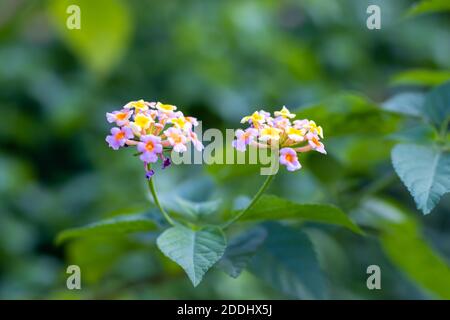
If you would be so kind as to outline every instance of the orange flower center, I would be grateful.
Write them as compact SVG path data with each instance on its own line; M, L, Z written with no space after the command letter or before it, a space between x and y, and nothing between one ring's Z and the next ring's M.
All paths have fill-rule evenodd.
M118 120L124 120L127 116L127 114L125 113L118 113L116 116Z
M320 145L320 142L316 139L318 138L313 137L312 140L315 145L318 146Z
M124 138L125 137L125 133L121 131L119 132L115 135L115 139L118 140L120 140Z
M148 141L145 146L145 149L150 152L152 152L154 148L154 145L152 141Z
M294 160L294 156L291 154L286 154L285 157L286 161L291 162L295 161Z

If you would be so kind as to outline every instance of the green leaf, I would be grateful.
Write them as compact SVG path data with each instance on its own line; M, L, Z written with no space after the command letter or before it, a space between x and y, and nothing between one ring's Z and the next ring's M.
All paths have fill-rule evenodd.
M246 267L258 249L263 243L267 236L267 231L261 227L254 227L256 228L249 229L230 239L229 244L223 256L216 266L221 269L233 278L237 278Z
M67 0L52 0L49 4L49 12L55 27L59 32L63 40L67 45L91 70L100 75L107 73L116 65L125 52L131 32L132 26L132 20L127 7L119 0L77 0L76 2ZM79 6L81 13L80 22L81 29L71 29L67 28L66 23L70 15L66 11L69 6L75 4Z
M450 2L447 0L422 0L409 9L407 13L408 16L415 16L426 13L434 13L439 12L450 11Z
M404 223L404 224L393 227L388 232L384 232L381 237L381 240L384 250L392 261L415 281L438 296L443 299L450 299L450 267L445 263L444 259L431 248L423 239L414 223Z
M441 150L437 147L408 144L399 144L392 151L392 162L395 170L400 178L414 198L417 206L424 214L428 214L436 205L444 194L450 191L450 152Z
M195 202L181 197L172 195L171 197L161 197L163 207L170 211L176 216L178 216L194 223L199 222L204 222L213 215L218 213L221 207L222 201L220 200L215 200L199 202Z
M395 86L398 85L404 85L429 86L436 86L450 80L450 72L448 71L437 70L419 69L415 69L413 70L408 70L397 74L390 80L390 84Z
M183 268L189 277L194 286L197 286L201 281L204 275L222 256L226 248L226 240L223 231L218 227L205 228L197 231L181 226L175 226L165 231L158 237L157 242L158 247L164 254Z
M422 236L419 226L411 214L408 214L403 210L387 201L376 199L369 199L363 205L360 210L381 230L380 239L382 246L389 259L413 281L429 292L442 299L450 299L450 269L444 258L429 245Z
M356 225L349 219L345 213L335 206L327 204L301 204L271 195L263 195L256 203L241 219L242 221L276 220L297 220L326 223L338 225L346 227L355 232L360 233L362 232L357 225Z
M423 115L423 107L425 99L424 95L420 93L410 92L401 93L394 96L385 102L383 103L382 107L386 110L402 114L411 116L420 117Z
M123 215L97 222L82 227L65 230L58 234L56 241L57 243L61 243L72 238L89 236L106 235L122 234L136 232L153 231L158 229L158 224L151 214L131 214L129 215Z
M252 260L250 266L250 271L265 281L274 288L290 296L300 299L312 299L323 298L325 294L325 281L312 243L306 234L296 229L278 224L274 223L270 223L266 225L269 236Z
M428 120L433 124L440 130L442 129L442 126L448 126L448 122L450 119L450 82L447 83L435 88L426 96L424 108L424 113ZM445 130L448 128L444 128Z

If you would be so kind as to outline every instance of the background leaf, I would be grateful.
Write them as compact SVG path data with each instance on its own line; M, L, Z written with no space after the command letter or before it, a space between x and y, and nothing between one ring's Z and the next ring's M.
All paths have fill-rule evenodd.
M450 268L447 261L425 241L417 221L409 213L388 201L377 199L370 199L363 204L361 209L367 220L381 231L380 237L380 241L384 251L390 260L413 281L428 292L439 298L446 299L450 299Z
M81 60L90 69L97 74L102 75L108 72L114 67L125 52L131 34L132 22L127 6L123 4L120 0L98 0L94 1L84 0L79 0L75 2L67 0L51 0L49 6L50 15L63 40L69 47ZM69 16L66 12L67 7L73 4L79 5L81 12L81 29L77 30L71 30L66 27L66 21Z
M267 231L262 227L256 227L245 231L230 239L226 250L223 256L217 265L217 267L221 269L233 278L237 278L246 267L258 249L263 243L267 236Z
M413 85L418 86L434 86L439 85L445 82L450 80L450 71L437 70L425 69L414 69L412 70L407 70L399 73L392 77L390 81L390 84L395 86L400 85L405 85L409 86Z
M432 13L439 12L450 11L450 3L446 0L421 0L421 1L414 5L407 13L408 16L414 16L426 13Z
M332 205L326 204L301 204L271 195L263 195L256 203L240 220L247 221L276 220L294 220L318 222L338 225L346 227L353 231L359 233L361 231L358 226L353 223L340 209Z
M158 247L164 254L183 268L189 277L194 286L197 286L201 281L204 275L222 256L226 247L226 239L221 229L212 227L203 229L196 231L181 226L177 226L166 230L158 237L157 242Z
M269 284L276 289L290 296L300 299L304 299L323 298L325 293L325 280L322 274L316 254L311 241L305 233L293 228L274 223L270 223L266 225L268 233L268 237L251 262L251 272L265 280Z
M442 195L450 191L450 157L450 152L442 150L436 147L428 146L422 146L410 144L399 144L392 151L392 160L394 168L400 178L414 198L418 208L425 214L428 214L436 205L439 201Z
M450 119L450 82L447 83L435 88L429 93L427 94L424 107L424 112L429 121L435 125L438 129L442 129L442 126L448 126L448 122ZM444 128L446 131L447 127Z
M132 214L128 215L123 215L90 224L83 227L65 230L58 234L56 242L60 243L69 239L80 237L88 236L107 235L122 234L136 232L153 231L158 229L158 224L156 219L150 214Z
M382 107L386 110L406 115L419 117L423 115L423 108L425 97L422 93L410 92L400 93L392 97L383 103Z

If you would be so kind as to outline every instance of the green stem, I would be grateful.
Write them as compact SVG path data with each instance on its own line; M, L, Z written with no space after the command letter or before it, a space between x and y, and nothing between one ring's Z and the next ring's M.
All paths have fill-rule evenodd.
M442 125L440 129L440 132L439 133L441 138L445 141L446 136L449 123L450 123L450 118L447 118Z
M161 205L158 198L153 181L154 179L153 177L149 179L148 183L149 189L153 197L155 205L158 207L167 221L167 222L173 226L175 225L175 222L174 221L164 209ZM149 168L150 170L150 165Z
M223 225L223 229L228 227L236 221L238 220L252 208L268 187L275 176L275 174L271 175L268 175L266 179L258 191L254 196L248 206L236 215L230 220Z

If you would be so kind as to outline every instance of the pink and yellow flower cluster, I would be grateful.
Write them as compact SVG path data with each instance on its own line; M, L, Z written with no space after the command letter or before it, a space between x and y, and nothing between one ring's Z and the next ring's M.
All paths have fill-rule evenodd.
M129 146L136 146L140 159L144 162L147 179L154 175L154 171L147 169L149 164L154 163L161 159L163 169L171 164L170 158L163 154L172 150L176 152L186 152L188 143L192 143L195 148L200 151L203 149L203 145L193 130L198 124L197 119L192 117L185 117L181 111L178 111L176 106L159 102L147 102L143 100L128 102L121 110L112 112L106 114L107 122L117 125L111 129L111 134L106 137L106 141L112 149L117 150L122 147Z
M279 160L281 164L286 166L288 171L294 171L300 169L301 165L298 159L298 153L307 152L313 150L326 154L326 150L321 140L323 137L323 129L313 121L305 119L299 120L294 120L296 115L292 113L284 106L280 111L274 112L274 117L269 113L263 110L257 111L250 115L243 118L240 123L246 123L251 126L244 130L240 129L236 130L236 140L233 141L233 145L238 151L245 152L248 145L254 146L260 148L279 148Z

